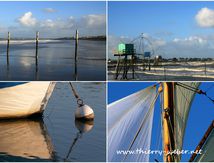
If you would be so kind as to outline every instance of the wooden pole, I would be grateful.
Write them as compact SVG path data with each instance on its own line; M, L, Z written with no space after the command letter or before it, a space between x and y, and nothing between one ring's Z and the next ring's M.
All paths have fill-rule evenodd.
M119 75L120 63L120 59L121 55L119 55L118 58L117 62L116 69L115 79L117 79Z
M164 65L164 79L166 82L166 69Z
M78 79L77 72L77 62L75 62L75 81L79 80Z
M123 66L124 64L123 70L124 68L123 72L124 70L123 75L123 79L127 79L127 57L129 56L125 55L124 59L124 63Z
M37 30L36 35L36 50L35 59L36 63L35 61L36 74L36 78L38 81L38 47L39 37L39 33Z
M202 150L203 145L204 145L207 140L207 138L211 135L212 131L214 128L214 119L211 124L205 133L203 137L194 151L194 152L191 157L189 161L190 162L195 162L195 158L199 155L197 153L201 150Z
M10 32L8 32L7 46L7 65L9 65L9 55L10 41Z
M38 59L38 48L39 36L39 32L37 30L36 35L36 57L35 55L36 59Z
M78 41L79 37L78 34L79 36L78 30L76 30L75 41L75 62L77 62L78 56L77 49L78 51Z
M174 125L173 120L173 103L174 99L173 98L173 94L174 84L171 82L165 82L163 83L164 89L163 88L164 106L164 110L162 114L163 124L163 137L164 151L167 153L164 153L164 162L170 162L174 161L173 157L169 154L168 156L168 153L174 149L174 140L170 126L170 122L173 128Z
M131 57L133 58L131 58L132 62L131 60L132 64L132 79L134 79L134 75L135 71L134 67L135 69L134 65L135 67L134 62L134 51Z

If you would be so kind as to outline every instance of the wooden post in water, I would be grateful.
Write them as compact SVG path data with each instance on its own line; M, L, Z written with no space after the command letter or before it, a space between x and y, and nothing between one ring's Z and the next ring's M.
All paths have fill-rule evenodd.
M77 62L75 62L75 75L74 73L75 77L75 81L79 80L78 79L77 72Z
M135 78L134 73L135 75L135 71L134 67L135 69L134 65L135 67L134 62L134 51L131 57L132 67L132 78L133 80Z
M8 32L7 45L7 66L9 66L9 55L10 41L10 32Z
M115 71L116 71L115 75L115 79L117 79L119 75L119 73L121 58L120 60L121 55L119 54L116 67Z
M37 61L38 58L38 46L39 36L39 32L37 30L36 35L36 57L35 55Z
M38 47L39 37L39 33L37 30L36 35L36 48L35 61L35 65L36 71L35 69L36 73L36 75L35 73L36 76L36 80L38 80Z
M79 36L78 30L76 30L75 41L75 62L77 62L78 56L77 49L78 51L78 41L79 37L78 34Z

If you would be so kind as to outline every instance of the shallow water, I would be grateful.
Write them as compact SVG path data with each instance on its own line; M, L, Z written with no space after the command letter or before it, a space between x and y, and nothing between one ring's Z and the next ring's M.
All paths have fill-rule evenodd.
M71 91L69 84L67 82L63 83L57 83L56 86L43 115L43 119L28 119L12 121L0 121L0 161L79 161L95 161L104 162L106 154L105 149L106 146L105 107L106 102L105 97L105 83L75 83L73 84L79 94L86 104L90 105L93 109L95 114L95 119L93 123L75 122L74 113L77 106L76 101ZM80 130L84 129L85 132L80 132Z
M172 81L178 80L181 81L212 81L214 76L214 63L213 61L211 62L207 62L206 64L203 62L191 62L187 64L187 63L174 64L170 63L163 63L167 66L159 66L151 67L151 71L146 70L145 72L142 67L138 66L135 70L135 78L134 80L151 81L167 81L165 80ZM108 68L108 79L111 80L115 80L115 69L113 66ZM128 73L128 78L129 80L133 80L132 75L131 69ZM120 76L118 79L121 79L121 74ZM122 70L121 73L122 75Z
M94 41L80 40L78 48L78 62L75 66L74 58L75 52L74 41L69 41L68 40L64 41L44 42L39 43L38 56L38 66L36 66L36 61L35 56L36 52L35 47L35 43L31 42L27 43L20 43L16 42L10 44L9 59L9 64L7 64L6 49L6 44L0 43L0 80L9 81L20 81L41 80L54 81L75 80L100 81L104 81L106 77L106 72L105 74L106 66L105 62L106 54L106 41Z

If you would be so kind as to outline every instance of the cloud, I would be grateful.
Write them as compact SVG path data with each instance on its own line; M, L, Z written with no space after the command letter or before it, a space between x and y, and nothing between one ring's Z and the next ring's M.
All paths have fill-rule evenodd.
M52 8L44 8L43 11L47 13L54 13L58 11Z
M49 19L45 20L45 21L40 23L40 27L54 28L53 27L55 26L55 22L53 20Z
M214 26L214 10L212 10L208 8L204 7L206 8L203 8L199 11L195 17L197 24L201 27L208 27L206 28L210 27L213 28Z
M133 43L135 46L136 53L141 54L142 54L142 51L153 51L153 50L157 53L161 53L161 47L164 47L166 45L166 41L162 39L158 38L155 38L146 33L143 34L144 38L144 42L142 42L142 38L141 40L139 36L139 39L131 38L126 36L122 36L118 37L112 35L108 36L108 44L109 52L108 54L110 58L114 58L113 53L113 51L117 50L117 47L119 43Z
M168 57L201 57L199 58L206 57L211 57L213 56L214 44L214 38L209 36L188 36L190 37L182 38L175 38L171 41L167 42L167 44L163 47L165 50L165 56Z
M30 27L31 26L35 26L37 22L36 18L34 18L32 13L30 12L28 12L26 13L18 19L18 20L21 25Z
M40 20L35 17L32 12L27 12L22 15L18 20L19 25L16 25L17 28L13 30L12 28L11 32L20 37L21 33L22 34L28 34L30 38L33 35L28 33L33 33L36 31L40 31L40 34L44 37L52 38L59 37L66 37L71 36L71 34L75 32L76 29L78 29L80 34L80 36L89 36L106 35L106 16L103 14L94 14L84 15L80 17L69 16L67 17L51 19Z
M106 20L106 16L104 15L96 15L93 14L89 15L83 16L82 21L83 24L81 25L86 25L88 27L103 26L105 24Z
M199 46L203 45L207 43L207 40L201 37L197 36L191 36L183 39L175 38L174 38L173 42L181 44L190 45L198 45Z
M195 35L183 38L175 38L169 41L164 40L159 38L155 38L147 34L143 35L148 38L152 44L155 52L155 55L161 55L165 58L180 57L197 57L201 58L206 57L212 57L213 59L214 43L214 34L212 35L207 35L197 36ZM117 45L121 42L120 37L110 36L109 37L109 54L109 58L114 58L112 53L113 49L117 49ZM136 44L135 45L136 50L138 48Z
M108 54L109 58L113 58L114 57L113 54L115 50L116 52L119 43L129 43L133 40L131 38L124 36L117 37L112 35L109 35L108 38Z

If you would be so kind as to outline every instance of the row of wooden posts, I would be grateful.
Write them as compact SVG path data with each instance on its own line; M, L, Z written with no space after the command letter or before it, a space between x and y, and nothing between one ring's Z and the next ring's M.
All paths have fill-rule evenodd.
M77 61L78 57L78 52L77 54L78 48L78 41L79 37L78 34L79 36L78 30L76 30L75 37L75 61ZM10 43L11 35L10 37L10 32L8 32L7 45L7 62L9 65L9 57ZM36 41L35 39L36 43L36 51L35 55L36 53L35 57L37 61L38 57L38 52L39 38L39 33L37 30L36 35Z
M74 66L75 65L74 69L75 73L75 80L77 80L77 68L78 52L78 44L79 34L78 30L76 30L75 37L75 62ZM36 35L36 40L35 38L36 46L35 58L36 76L38 75L38 55L39 39L39 33L37 30ZM8 32L7 43L7 70L9 70L9 59L10 43L11 37L10 32ZM37 76L36 78L38 78Z

